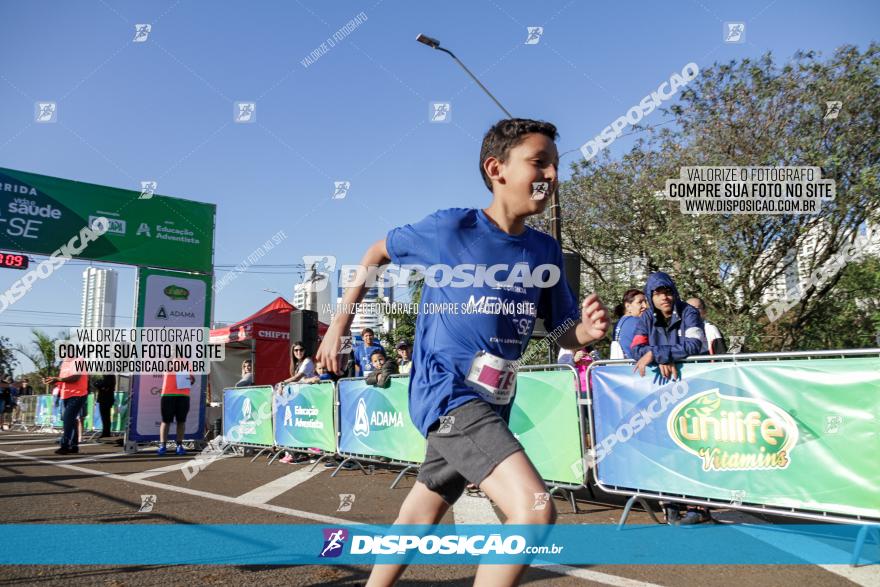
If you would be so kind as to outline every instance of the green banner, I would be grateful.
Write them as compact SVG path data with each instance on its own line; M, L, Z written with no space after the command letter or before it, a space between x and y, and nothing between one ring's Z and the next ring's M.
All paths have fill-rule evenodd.
M111 410L111 432L123 433L128 423L128 419L130 403L130 394L122 391L116 391L114 404Z
M386 389L368 385L363 379L345 379L338 382L340 434L339 447L340 452L383 457L398 461L421 463L425 457L426 440L411 421L408 405L408 377L392 377L390 386Z
M316 448L328 452L336 452L336 439L334 411L334 386L332 381L318 384L290 384L285 387L280 395L275 393L274 426L275 445L292 448Z
M849 357L740 362L686 363L681 366L682 382L661 381L654 373L643 378L632 372L632 365L598 365L592 369L591 380L597 481L608 486L782 508L791 508L880 519L880 357Z
M216 205L92 184L0 168L0 250L49 255L68 244L98 217L106 217L109 221L109 231L73 256L92 260L206 273L213 273L213 248ZM75 239L74 245L77 249L81 244Z
M516 393L510 416L509 426L543 479L549 483L580 485L584 482L582 469L576 465L583 457L579 416L577 375L571 370L554 371L522 371L517 374Z
M223 391L223 436L233 444L272 446L274 442L272 420L273 395L274 391L271 386L228 388Z

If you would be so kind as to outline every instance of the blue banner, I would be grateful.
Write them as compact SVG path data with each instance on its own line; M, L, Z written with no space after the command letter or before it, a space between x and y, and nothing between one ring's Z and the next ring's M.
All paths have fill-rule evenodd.
M265 446L273 446L272 414L274 389L268 385L258 387L228 388L223 391L223 434L227 441L233 444Z
M400 562L434 565L492 563L647 565L754 565L849 564L861 527L837 525L704 525L683 529L664 525L630 526L620 532L615 526L578 524L549 526L489 525L391 526L344 525L304 525L73 524L67 525L3 524L4 545L0 552L0 565L273 565L290 564L367 565ZM859 564L880 564L877 544L866 543ZM102 548L34 548L45 544L101 544ZM211 545L194 549L192 545Z
M340 452L383 457L398 461L419 463L423 461L426 449L426 441L410 419L408 404L408 377L392 377L390 386L386 389L370 386L362 379L346 379L338 381L340 435L339 444Z

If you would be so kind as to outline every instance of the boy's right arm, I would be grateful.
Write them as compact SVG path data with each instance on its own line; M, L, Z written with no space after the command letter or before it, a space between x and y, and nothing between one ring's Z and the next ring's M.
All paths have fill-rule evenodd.
M337 373L340 367L339 352L341 345L341 338L349 333L354 316L354 306L361 301L368 288L368 284L364 282L346 289L340 308L338 308L336 316L329 327L323 339L315 358L316 362L321 362L327 366L330 372ZM390 261L384 237L370 246L362 258L361 265L366 268L384 265Z

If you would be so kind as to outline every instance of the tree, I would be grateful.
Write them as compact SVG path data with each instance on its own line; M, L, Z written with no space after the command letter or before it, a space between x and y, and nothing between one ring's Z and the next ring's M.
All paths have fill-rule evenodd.
M13 348L11 347L9 339L6 337L0 337L0 377L11 376L18 363L12 353Z
M58 337L54 338L39 329L32 329L33 340L31 344L32 349L28 349L21 345L16 345L15 350L29 359L36 366L36 372L41 379L46 377L58 375L60 369L56 366L55 343L59 340L66 340L68 337L67 333L59 333Z
M673 276L682 295L700 295L708 302L712 319L729 335L745 335L749 350L778 350L847 347L856 333L862 340L876 331L869 319L854 321L845 336L820 321L830 300L848 305L841 315L854 316L856 300L878 299L877 280L862 279L854 267L846 296L839 296L844 270L817 284L807 284L797 304L779 320L771 323L765 310L781 276L797 262L802 276L828 264L849 245L866 226L880 226L880 72L880 45L873 43L862 53L854 46L843 46L825 63L812 52L798 52L790 62L778 67L771 56L713 65L686 86L678 101L665 111L673 124L661 128L641 128L646 134L620 159L605 156L573 164L573 177L560 186L563 222L563 248L581 256L585 284L613 307L627 287L643 287L646 273L662 269ZM836 181L836 200L824 203L817 215L684 215L677 204L655 197L686 166L819 166L823 177ZM827 100L842 100L842 111L836 119L824 120ZM540 217L534 224L545 229L548 219Z

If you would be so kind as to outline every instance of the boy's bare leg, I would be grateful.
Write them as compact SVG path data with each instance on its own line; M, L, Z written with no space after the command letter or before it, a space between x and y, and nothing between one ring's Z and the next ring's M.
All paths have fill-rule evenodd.
M160 425L159 433L160 441L160 446L165 446L167 443L168 428L170 424L163 422Z
M394 524L425 525L437 524L442 518L450 506L436 492L432 491L421 481L417 481L402 505ZM393 585L405 570L407 565L399 564L374 565L366 587L383 587Z
M530 524L555 524L556 512L552 500L547 501L544 509L536 510L536 494L546 493L547 489L539 474L523 451L518 451L502 461L480 485L480 489L500 508L506 517L505 524L521 525ZM479 565L473 586L497 586L516 585L528 565Z
M177 446L182 446L185 434L185 421L183 422L177 422L177 426L176 443Z

